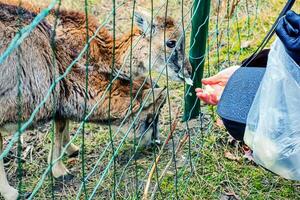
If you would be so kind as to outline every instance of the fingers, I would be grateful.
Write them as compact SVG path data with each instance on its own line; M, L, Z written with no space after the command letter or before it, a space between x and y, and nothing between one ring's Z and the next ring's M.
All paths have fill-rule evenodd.
M195 89L196 93L201 92L203 92L203 89L201 88L197 88Z
M286 21L283 19L285 18L281 18L278 23L277 27L276 28L276 32L281 41L285 44L287 38L289 38L289 34L287 32L286 27L285 29L286 25Z
M218 73L217 75L215 75L211 77L202 79L202 83L205 85L210 85L217 84L223 81L223 80Z
M229 79L232 75L240 66L232 66L230 67L225 69L221 71L215 75L213 76L208 78L202 79L202 83L205 85L214 85L219 84L217 85L225 86L227 83Z
M211 102L210 100L211 104L212 105L217 105L219 101L218 97L216 95L212 95L210 96L211 100L210 98Z
M279 20L278 25L276 28L276 32L278 36L284 45L288 53L296 62L300 61L299 57L300 45L300 37L299 33L296 35L297 30L292 30L294 29L284 16L283 18L282 18ZM300 17L298 22L299 24L300 22Z
M294 28L299 30L300 26L300 16L293 11L292 12L291 10L287 12L285 17L288 23Z
M290 40L292 36L293 37L298 37L300 32L300 16L293 11L288 11L284 17L280 19L278 25L276 29L276 32L280 39L285 43L285 40Z
M212 94L210 94L204 93L203 89L199 88L197 88L196 95L197 97L206 103L212 105L217 105L218 103L218 99L216 95Z
M288 22L287 22L286 18L282 19L286 21L285 22L286 26L284 28L286 29L287 33L290 37L297 37L299 33L299 30L295 28Z
M199 96L200 99L206 103L212 105L217 105L218 103L217 97L215 95L211 95L203 94Z

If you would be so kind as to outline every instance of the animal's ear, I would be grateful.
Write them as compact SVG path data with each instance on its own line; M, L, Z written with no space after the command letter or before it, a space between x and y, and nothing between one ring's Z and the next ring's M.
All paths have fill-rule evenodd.
M135 21L140 30L147 36L150 35L151 28L150 25L151 23L149 19L148 21L148 17L144 14L137 12L136 12L134 16ZM154 33L153 27L152 30ZM153 26L154 28L154 25Z

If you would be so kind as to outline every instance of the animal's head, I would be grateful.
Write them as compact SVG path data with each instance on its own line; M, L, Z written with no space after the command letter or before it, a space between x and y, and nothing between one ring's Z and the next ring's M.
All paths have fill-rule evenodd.
M175 80L185 80L189 84L193 84L190 78L191 74L191 67L189 62L185 55L185 51L184 36L182 33L180 26L176 26L175 21L170 17L167 18L163 17L155 17L151 27L151 17L148 15L139 13L135 13L135 21L143 36L139 44L137 44L137 51L135 52L137 56L144 57L144 59L140 58L143 62L144 66L148 66L147 71L149 68L149 56L150 38L152 38L151 65L153 70L160 72L163 70L164 74L166 73L165 66L167 66L170 79Z

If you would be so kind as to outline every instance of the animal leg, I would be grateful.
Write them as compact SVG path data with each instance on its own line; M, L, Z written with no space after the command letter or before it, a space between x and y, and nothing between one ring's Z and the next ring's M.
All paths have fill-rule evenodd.
M2 196L3 196L5 200L16 200L18 197L18 191L14 188L9 185L5 171L4 166L3 160L4 159L0 160L0 192ZM0 155L2 154L3 148L3 139L1 133L0 134Z
M63 130L64 132L65 125L64 121L59 120L55 120L55 125L56 129L55 134L54 147L55 148L51 149L48 159L48 162L49 164L54 161L58 159L61 155L62 151L63 139ZM67 181L73 178L73 177L63 163L61 159L59 159L52 167L52 173L54 177L58 179L62 179ZM52 161L51 160L51 154L52 156Z
M61 124L64 125L63 130L63 146L65 146L70 142L69 125L69 120L62 120ZM79 147L78 147L72 143L67 147L66 152L69 157L77 157L79 153Z

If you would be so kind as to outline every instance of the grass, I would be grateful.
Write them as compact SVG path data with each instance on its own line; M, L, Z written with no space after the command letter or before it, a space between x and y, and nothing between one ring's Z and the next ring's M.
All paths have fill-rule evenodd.
M176 157L177 165L178 196L183 199L300 199L300 183L283 179L247 160L242 158L243 154L239 144L229 144L228 135L224 129L216 126L214 122L215 117L214 108L202 106L204 114L202 125L199 120L189 121L189 132L191 139L191 145L186 144ZM222 8L219 17L219 44L216 43L216 7L212 8L210 20L209 47L209 54L206 60L205 75L213 74L223 68L239 63L256 49L284 4L284 0L248 0L249 8L247 12L244 0L237 9L235 15L229 19L229 30L227 26L226 7ZM145 183L148 177L148 172L153 163L154 157L154 152L159 152L157 148L140 149L135 156L137 164L138 183L139 189L135 192L135 166L132 161L133 149L133 140L126 140L116 159L116 174L118 185L116 192L116 199L135 199L135 195L142 196ZM47 154L50 147L50 134L49 127L42 130L29 132L25 138L24 150L29 149L24 164L23 191L31 191L35 186L47 166ZM108 129L89 123L86 128L86 172L90 171L109 141ZM56 180L54 196L58 199L74 199L80 186L81 166L79 158L71 159L65 158L64 161L72 173L76 176L71 183L61 183ZM174 199L176 193L174 183L175 169L172 163L161 181L159 188L155 194L157 199ZM183 84L171 82L170 86L172 121L174 121L175 113L178 107L182 111ZM118 34L125 32L130 24L131 1L127 2L117 13L117 24ZM111 167L101 186L97 191L95 199L105 199L112 198L113 178L113 171ZM111 157L110 147L97 167L95 173L87 183L87 191L90 195L99 178L102 174ZM100 21L111 11L111 3L103 0L90 0L90 12L98 16ZM161 140L165 141L169 131L168 108L166 104L160 118L160 129L162 136ZM172 145L170 141L163 152L162 158L158 165L158 177L162 174L163 170L172 156ZM52 191L50 178L49 176L37 194L36 199L50 199ZM178 20L180 19L180 0L170 0L170 14ZM16 159L10 159L7 168L11 183L16 184ZM187 129L185 122L180 122L176 129L174 139L177 146ZM63 7L82 10L84 1L63 0ZM137 8L149 10L150 6L149 0L139 0ZM191 1L185 1L184 10L187 14L191 5ZM231 160L224 156L229 151L237 160ZM153 190L156 180L155 175L153 176L149 193ZM155 9L159 8L163 1L154 0ZM118 135L114 144L118 145L123 135ZM75 132L78 124L74 123L71 127L71 132ZM298 3L294 10L299 12L300 8ZM111 21L105 26L111 30ZM80 137L74 142L80 146ZM165 85L165 79L160 81L160 85ZM37 2L46 5L49 1ZM256 2L259 2L258 9L256 13ZM213 0L215 6L218 0ZM191 157L192 169L190 164Z

